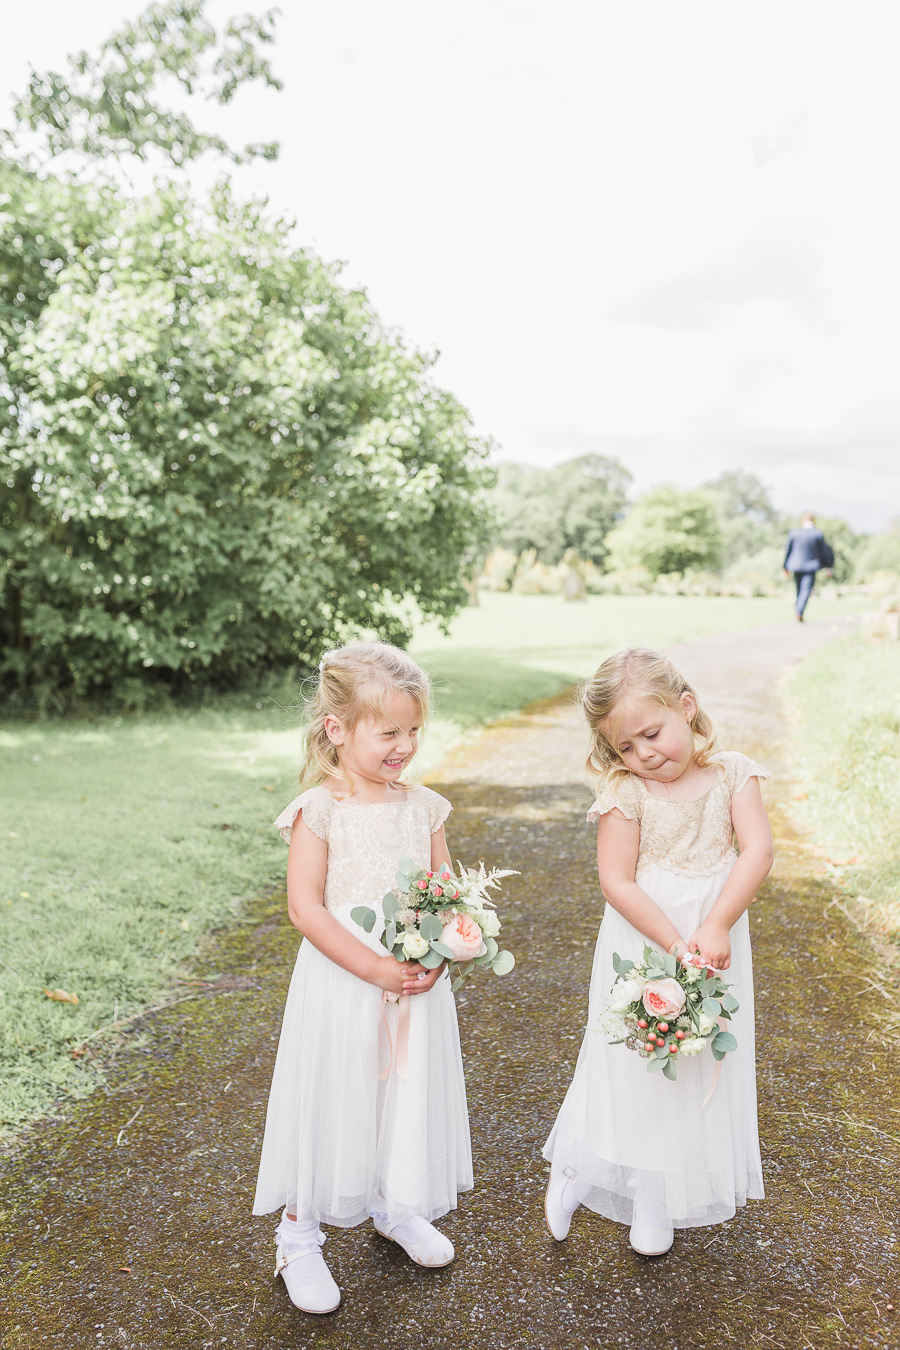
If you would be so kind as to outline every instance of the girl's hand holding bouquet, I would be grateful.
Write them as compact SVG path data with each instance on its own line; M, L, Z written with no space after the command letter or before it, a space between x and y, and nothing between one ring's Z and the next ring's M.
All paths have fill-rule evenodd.
M454 992L476 967L490 967L498 976L509 972L516 963L511 952L499 948L496 938L502 927L487 889L499 887L501 878L518 873L508 869L463 868L461 864L456 874L447 862L434 871L421 869L405 858L400 859L395 886L382 900L384 927L380 942L400 962L414 961L429 971L449 962ZM351 911L352 918L370 933L378 916L374 909L360 905Z

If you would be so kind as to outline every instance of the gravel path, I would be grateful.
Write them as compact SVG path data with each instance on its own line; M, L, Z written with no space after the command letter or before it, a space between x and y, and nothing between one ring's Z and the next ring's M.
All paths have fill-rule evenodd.
M492 728L445 764L435 785L455 802L448 833L453 857L521 868L503 896L504 937L519 959L513 976L472 980L458 998L476 1164L476 1189L442 1225L457 1246L458 1260L443 1272L424 1272L367 1228L333 1232L325 1252L345 1295L338 1312L317 1320L296 1313L271 1275L271 1221L249 1215L269 1075L295 942L278 893L255 900L244 923L210 943L192 998L144 1022L145 1043L126 1049L113 1087L25 1138L0 1180L3 1350L104 1347L138 1350L405 1347L409 1348L605 1347L888 1347L900 1344L894 1307L900 1175L900 1069L893 1045L869 1035L871 1023L890 1014L861 942L834 905L823 865L791 828L778 677L836 631L823 621L710 638L672 651L717 722L722 743L755 755L781 775L766 790L778 841L777 869L751 913L757 972L760 1114L767 1199L747 1206L730 1224L677 1235L672 1253L650 1262L631 1253L625 1230L580 1210L567 1243L556 1245L543 1228L543 1144L568 1083L581 1038L593 945L600 913L591 830L584 823L583 726L571 699L556 700Z

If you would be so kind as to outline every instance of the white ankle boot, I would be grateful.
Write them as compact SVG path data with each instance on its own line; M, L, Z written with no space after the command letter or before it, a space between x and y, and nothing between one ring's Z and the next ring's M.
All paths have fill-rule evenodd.
M568 1234L573 1214L587 1196L589 1188L576 1180L576 1174L572 1168L551 1167L551 1172L545 1196L545 1215L547 1226L552 1236L558 1241L564 1240Z
M275 1276L281 1275L293 1304L302 1311L313 1314L325 1314L337 1308L341 1297L339 1288L330 1273L320 1250L326 1239L315 1221L299 1221L288 1219L285 1214L276 1232L276 1255Z
M672 1247L674 1238L674 1227L663 1206L636 1197L634 1205L633 1220L630 1230L630 1244L635 1251L644 1256L661 1256Z

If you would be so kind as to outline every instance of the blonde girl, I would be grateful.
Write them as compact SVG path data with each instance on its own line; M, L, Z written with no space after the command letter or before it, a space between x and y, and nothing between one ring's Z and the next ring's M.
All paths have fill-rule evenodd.
M582 703L592 737L587 766L599 789L587 818L598 826L597 853L599 879L606 905L595 952L587 1027L572 1082L543 1153L552 1165L545 1205L548 1226L556 1240L564 1240L579 1204L630 1227L630 1245L643 1256L661 1255L671 1247L675 1229L724 1222L748 1199L763 1196L756 1109L752 968L747 909L773 862L772 836L758 783L768 772L740 753L717 751L711 724L690 685L665 657L647 649L630 649L607 659L583 689ZM639 962L646 944L662 952L697 954L706 965L725 972L741 1005L732 1024L739 1048L726 1056L719 1080L714 1082L716 1062L708 1050L679 1064L675 1083L647 1071L646 1062L604 1033L602 1015L614 978L613 953Z
M335 650L324 658L310 710L301 791L274 823L289 844L287 890L290 919L303 935L287 999L270 1095L253 1213L284 1209L276 1235L276 1266L296 1307L312 1314L337 1308L341 1294L323 1259L321 1224L350 1228L371 1218L377 1232L397 1243L421 1266L444 1266L454 1258L453 1245L433 1225L473 1183L469 1130L455 1003L442 967L428 972L415 962L400 963L379 944L379 926L369 935L349 917L354 905L375 905L393 884L399 860L404 856L427 868L449 858L443 827L451 805L439 794L405 780L431 706L428 677L405 653L384 643L362 643Z

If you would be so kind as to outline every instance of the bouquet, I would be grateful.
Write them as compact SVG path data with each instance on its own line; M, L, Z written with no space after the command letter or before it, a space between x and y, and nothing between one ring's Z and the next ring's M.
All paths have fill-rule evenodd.
M612 1044L623 1044L647 1058L648 1072L662 1071L668 1079L677 1079L677 1059L698 1054L709 1045L716 1061L738 1048L735 1036L722 1025L740 1005L719 974L687 953L681 960L670 954L664 956L645 945L642 962L636 963L614 954L613 965L617 977L604 1010L603 1029L612 1035Z
M502 928L487 890L498 887L502 878L519 873L505 869L465 868L460 864L456 875L447 862L434 871L421 869L407 858L400 858L395 887L385 895L381 903L385 927L380 939L383 945L399 961L415 960L429 970L448 960L454 992L476 967L489 967L498 975L509 973L516 961L510 952L499 948L496 938ZM377 917L375 909L358 905L350 916L368 932L372 931Z

